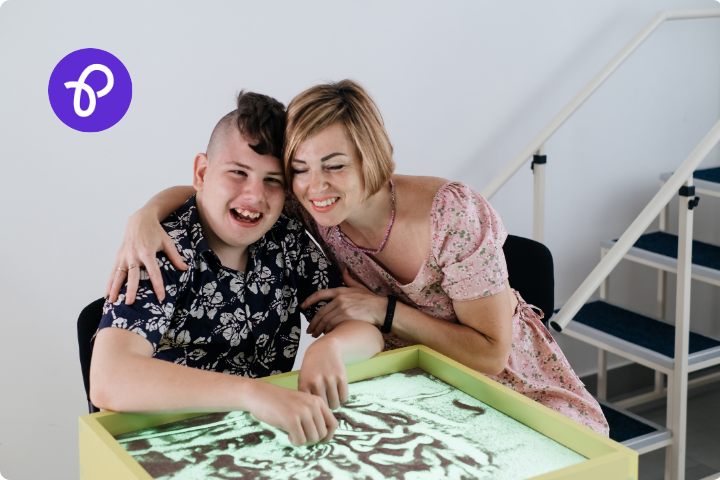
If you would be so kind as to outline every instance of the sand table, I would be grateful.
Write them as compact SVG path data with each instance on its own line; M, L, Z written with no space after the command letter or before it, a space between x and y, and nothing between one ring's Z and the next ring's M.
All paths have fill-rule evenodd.
M420 369L413 369L350 384L350 400L334 413L340 423L331 442L308 447L292 447L284 432L259 422L245 412L216 413L120 435L115 438L154 478L169 479L241 478L264 479L440 479L525 479L584 461L584 457L505 415Z

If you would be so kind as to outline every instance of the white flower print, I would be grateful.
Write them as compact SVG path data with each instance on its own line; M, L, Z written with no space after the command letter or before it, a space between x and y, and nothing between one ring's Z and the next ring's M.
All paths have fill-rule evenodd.
M255 274L252 279L253 281L248 286L248 290L255 294L258 292L258 288L265 296L269 293L270 289L270 282L274 279L271 271L268 267L259 265L255 269Z
M123 318L115 318L112 323L112 327L126 329L127 327L127 319Z
M217 283L213 281L206 283L202 289L202 293L196 297L192 304L190 314L196 318L202 318L205 314L209 319L213 319L218 309L222 305L223 297L220 292L216 291Z
M221 333L226 340L230 341L230 345L234 347L240 344L241 340L247 338L248 330L245 314L242 309L238 308L233 314L229 313L222 313L220 316L221 325L216 328L215 333Z
M144 338L147 338L147 334L146 333L142 328L138 327L133 327L135 328L130 329L130 331L136 333L140 335Z
M266 334L262 334L257 338L256 343L257 347L262 348L265 346L269 338L270 337Z
M318 289L322 289L326 288L329 284L329 279L326 271L322 270L317 270L313 277L313 284L318 285Z
M292 327L291 332L289 338L292 343L290 345L286 346L283 353L286 358L294 358L297 352L297 349L299 345L299 341L301 333L300 328L296 327Z
M238 293L242 288L244 282L239 278L233 278L230 282L230 290L234 293Z
M185 230L173 230L169 232L168 233L168 234L173 240L178 239L186 235L187 234Z
M262 354L259 361L262 365L266 367L272 362L273 362L276 356L276 348L272 345L266 349Z
M261 322L267 318L269 311L263 312L257 312L251 315L249 306L246 304L246 316L250 318L251 323L252 327L258 326Z
M328 266L327 260L323 254L317 250L313 250L310 255L313 262L317 264L319 270L326 270Z
M283 352L284 356L287 358L293 358L296 356L298 344L292 344L287 346L286 346Z
M300 338L301 332L300 328L296 327L292 327L291 332L289 336L290 339L295 342L299 342Z
M164 256L157 257L156 260L159 268L161 269L174 271L175 269L174 265L170 262L169 258L163 255Z
M207 353L207 352L201 349L196 349L194 350L188 354L188 358L189 358L194 361L197 361L204 357Z
M296 269L296 273L301 277L305 278L307 277L305 273L305 263L304 259L300 259L298 263Z
M176 335L175 342L184 346L189 345L191 341L191 336L189 331L188 330L184 330L180 332Z

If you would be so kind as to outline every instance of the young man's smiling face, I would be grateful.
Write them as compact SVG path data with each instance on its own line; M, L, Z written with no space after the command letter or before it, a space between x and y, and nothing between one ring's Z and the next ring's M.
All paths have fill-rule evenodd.
M205 238L226 267L243 270L246 248L262 237L277 221L282 211L285 199L285 182L281 160L270 155L260 155L253 150L248 142L231 124L216 144L208 148L208 154L199 154L195 159L193 184L197 191L197 202Z

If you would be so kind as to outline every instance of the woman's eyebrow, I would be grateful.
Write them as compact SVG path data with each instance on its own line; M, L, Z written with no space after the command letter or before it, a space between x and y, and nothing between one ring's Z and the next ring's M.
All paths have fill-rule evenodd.
M327 161L328 160L336 156L340 155L347 156L347 155L343 153L336 152L331 154L330 154L322 158L321 157L321 162Z
M347 154L338 152L336 152L328 155L320 159L321 162L324 162L338 155L347 156ZM306 164L306 161L298 159L293 159L292 162Z

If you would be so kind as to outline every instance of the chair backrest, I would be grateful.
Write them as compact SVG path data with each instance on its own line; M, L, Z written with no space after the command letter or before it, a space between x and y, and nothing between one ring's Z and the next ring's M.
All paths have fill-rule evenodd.
M90 384L89 380L90 366L92 355L93 343L91 340L99 325L102 315L103 307L105 300L103 297L86 306L82 311L77 322L77 331L81 368L90 414L99 410L91 402L89 398Z
M518 291L525 301L541 309L545 315L543 321L545 325L553 314L554 306L554 269L552 255L546 246L533 240L509 234L503 247L509 274L509 283L512 288Z

